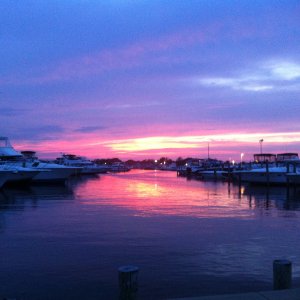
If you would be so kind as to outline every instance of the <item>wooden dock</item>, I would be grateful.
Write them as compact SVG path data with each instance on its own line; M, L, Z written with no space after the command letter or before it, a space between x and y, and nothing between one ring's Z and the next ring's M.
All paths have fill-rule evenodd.
M209 296L195 297L181 298L177 298L167 299L170 300L299 300L300 298L300 288L295 288L297 289L290 289L271 291L254 292L248 293L231 294L221 295Z

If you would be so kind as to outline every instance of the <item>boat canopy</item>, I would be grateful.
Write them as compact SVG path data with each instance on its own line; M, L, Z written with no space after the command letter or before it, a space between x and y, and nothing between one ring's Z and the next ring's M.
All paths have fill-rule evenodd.
M299 160L298 153L280 153L282 154L277 154L277 161L281 161L294 160Z
M31 151L25 150L27 151L21 151L21 154L27 159L37 159L36 154L36 152L35 151Z
M259 154L254 154L254 161L259 162L275 162L276 160L276 156L275 154L265 153L261 153Z

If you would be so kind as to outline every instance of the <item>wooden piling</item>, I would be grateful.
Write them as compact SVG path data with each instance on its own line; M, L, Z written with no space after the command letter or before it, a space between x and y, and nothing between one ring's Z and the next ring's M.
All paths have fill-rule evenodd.
M269 163L267 159L266 162L266 169L267 183L268 187L269 186L270 180L269 167Z
M292 282L292 263L288 260L274 260L273 263L273 289L276 290L288 289L291 288Z
M125 266L123 266L118 269L119 277L119 288L120 292L119 297L120 300L136 300L137 298L138 284L138 274L139 268L135 266L129 265Z

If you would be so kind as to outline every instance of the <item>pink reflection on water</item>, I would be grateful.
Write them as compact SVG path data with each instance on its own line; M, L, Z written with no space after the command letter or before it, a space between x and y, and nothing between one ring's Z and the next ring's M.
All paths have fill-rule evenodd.
M122 208L126 208L134 216L174 215L179 216L186 216L206 218L226 218L231 217L248 218L252 218L254 213L249 207L249 202L244 199L240 199L240 195L237 187L228 188L227 182L213 182L189 181L184 178L177 177L175 172L134 170L128 173L103 175L98 179L88 180L76 187L76 194L83 205L89 206L88 209L95 210L102 206L110 206Z

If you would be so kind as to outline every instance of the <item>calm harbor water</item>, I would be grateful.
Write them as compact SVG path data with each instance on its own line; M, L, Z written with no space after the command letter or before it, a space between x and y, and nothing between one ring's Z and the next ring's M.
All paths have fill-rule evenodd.
M107 174L96 177L73 178L66 186L32 186L25 188L6 188L0 191L0 296L26 299L118 299L118 283L117 270L119 266L132 264L140 267L139 280L139 299L160 299L226 293L245 292L272 289L272 261L279 258L292 259L294 286L300 286L300 191L277 187L241 187L223 182L203 182L177 177L175 172L149 171L136 170L127 173Z

